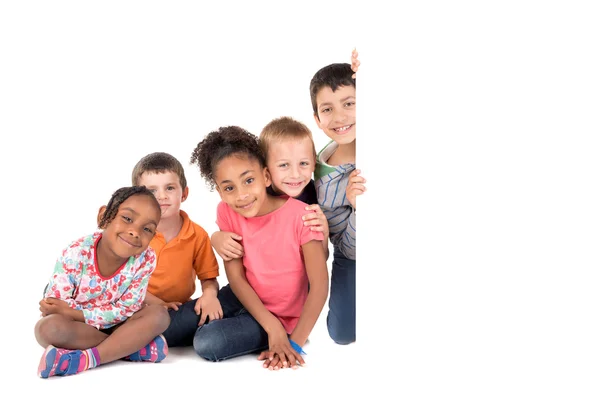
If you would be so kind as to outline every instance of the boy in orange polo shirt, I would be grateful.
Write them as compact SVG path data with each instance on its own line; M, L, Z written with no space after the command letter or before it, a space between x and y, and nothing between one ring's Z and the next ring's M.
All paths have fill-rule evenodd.
M171 319L169 327L163 334L169 347L192 345L195 330L207 321L223 318L222 308L217 296L219 286L216 278L219 274L217 261L207 232L200 226L192 221L179 205L187 199L189 190L182 165L176 158L169 154L161 152L157 152L144 156L135 166L132 173L132 181L134 185L145 186L155 195L161 207L161 215L156 234L149 244L156 254L157 265L149 280L145 304L161 304L168 308ZM196 289L196 277L201 281L202 294L197 300L190 299Z

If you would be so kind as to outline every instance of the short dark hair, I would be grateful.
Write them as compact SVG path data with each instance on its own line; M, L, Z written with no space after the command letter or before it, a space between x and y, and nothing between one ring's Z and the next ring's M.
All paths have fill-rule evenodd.
M315 115L317 115L317 108L316 97L318 92L324 87L328 87L335 92L339 86L351 86L355 87L355 78L351 78L354 73L349 63L334 63L320 69L312 78L310 84L310 93L313 110Z
M164 152L155 152L145 156L137 162L132 172L132 185L138 185L141 177L145 172L161 173L172 172L178 176L182 189L187 188L187 182L182 164L173 156Z
M212 191L215 187L214 169L220 161L232 155L245 156L258 162L261 168L266 168L265 158L259 145L257 136L237 126L227 126L211 132L199 143L192 153L190 163L198 165L201 175L205 180Z

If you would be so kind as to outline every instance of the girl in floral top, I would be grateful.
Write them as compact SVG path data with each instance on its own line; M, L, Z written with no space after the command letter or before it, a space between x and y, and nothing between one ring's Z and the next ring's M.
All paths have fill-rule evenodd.
M38 368L38 375L43 378L55 375L71 375L119 359L138 361L160 362L168 353L167 345L161 334L169 325L169 315L163 306L143 306L148 280L156 265L154 251L148 247L155 232L161 214L160 207L154 195L142 185L119 189L114 193L107 206L101 206L98 215L98 227L102 230L72 242L59 257L42 299L39 303L42 317L35 326L35 335L38 342L45 350Z

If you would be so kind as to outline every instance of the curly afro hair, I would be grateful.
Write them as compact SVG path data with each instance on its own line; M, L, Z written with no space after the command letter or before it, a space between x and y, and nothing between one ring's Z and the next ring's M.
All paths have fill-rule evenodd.
M234 155L240 157L246 157L258 161L261 168L266 168L266 163L257 136L237 126L227 126L211 132L198 144L192 153L190 163L198 165L201 175L205 180L212 191L215 187L215 170L219 162L228 157Z

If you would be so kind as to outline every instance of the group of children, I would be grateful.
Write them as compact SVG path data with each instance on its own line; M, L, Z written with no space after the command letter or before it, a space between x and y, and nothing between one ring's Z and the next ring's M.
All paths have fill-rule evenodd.
M290 117L277 118L266 125L258 137L237 126L226 126L209 133L192 152L191 163L196 164L202 177L220 196L216 220L219 230L211 236L180 208L189 193L183 167L175 157L163 152L148 154L134 166L131 186L118 189L98 213L98 231L73 242L60 255L40 303L41 318L34 328L37 341L45 350L37 370L40 377L70 375L116 360L159 362L167 356L169 347L190 346L205 360L219 361L255 352L265 367L273 370L304 365L304 346L329 296L328 331L335 343L347 344L355 341L355 288L356 198L365 191L365 180L355 166L355 75L359 62L354 51L351 64L333 64L320 69L310 81L310 94L316 123L331 140L317 155L309 128ZM219 269L215 252L223 259L228 285L218 288ZM328 238L334 246L331 283L327 272ZM197 276L201 283L202 295L193 300Z

